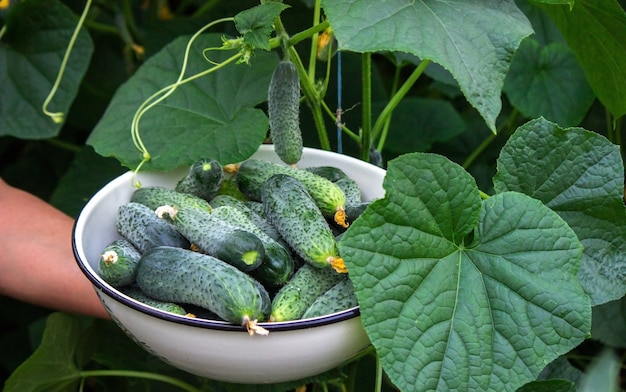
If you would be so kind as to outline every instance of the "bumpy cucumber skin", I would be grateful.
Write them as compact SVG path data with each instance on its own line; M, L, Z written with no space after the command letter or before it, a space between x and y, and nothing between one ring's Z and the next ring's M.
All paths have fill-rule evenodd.
M169 205L177 208L192 207L208 211L211 211L211 206L207 201L195 195L179 192L173 189L157 186L141 187L135 191L131 197L131 201L143 204L153 210L164 205Z
M190 242L170 223L158 218L153 210L143 204L134 202L128 202L120 206L117 213L116 224L117 231L122 237L130 242L138 251L142 253L154 247L163 245L174 246L182 248L189 248Z
M253 159L248 159L240 164L236 177L240 190L251 199L260 201L263 185L269 178L276 174L284 174L292 176L302 183L313 199L319 208L326 217L333 217L338 210L345 209L346 200L343 191L334 183L325 178L306 170L287 166L263 160Z
M306 311L315 301L320 296L345 277L332 269L323 269L317 268L309 264L305 264L299 268L293 276L276 294L273 299L270 320L275 322L297 320L301 318Z
M162 301L195 305L207 309L216 314L223 320L241 325L246 319L262 321L266 320L271 310L271 301L268 293L260 283L238 269L212 256L180 248L166 247L157 247L143 254L140 260L137 276L138 287L149 296Z
M262 193L263 204L268 218L280 233L283 238L296 253L305 261L319 268L329 267L331 258L339 258L338 248L330 226L302 184L293 177L282 174L276 174L266 181Z
M281 244L282 240L279 233L276 229L264 216L263 205L259 202L246 202L229 195L218 195L211 200L212 207L217 208L221 206L231 206L241 211L257 226L267 235Z
M206 158L194 162L184 177L179 181L175 187L176 191L197 196L208 201L216 195L224 179L223 169L220 163L214 159Z
M121 287L120 291L130 297L144 304L164 311L183 316L188 314L184 308L180 305L172 302L168 302L160 301L150 297L143 292L139 287L132 286Z
M265 253L265 257L260 266L253 271L251 271L251 275L262 283L272 287L281 286L291 277L295 269L295 263L288 250L276 241L270 237L250 220L246 214L235 207L231 205L225 205L213 208L212 215L222 219L254 234L260 239L264 246Z
M333 182L335 182L343 178L348 178L348 175L341 169L334 166L314 166L312 167L308 167L304 169L327 179Z
M342 279L315 300L307 309L302 316L303 319L317 317L326 315L349 309L358 305L358 301L351 281L347 277Z
M346 201L346 205L354 204L358 204L362 202L362 195L361 190L357 182L352 179L348 178L344 178L336 181L335 180L335 184L341 188L345 196Z
M113 287L121 287L134 283L139 259L141 254L130 242L125 239L118 239L106 246L102 251L98 267L98 272L99 276Z
M222 260L246 272L252 271L260 266L265 256L263 242L254 234L225 221L209 212L195 208L180 208L173 218L174 227L203 252Z
M270 83L268 93L268 113L270 130L270 134L276 153L283 162L290 165L297 163L301 158L303 147L303 143L302 136L299 124L299 113L300 85L298 73L295 65L290 61L284 60L279 62L273 73Z

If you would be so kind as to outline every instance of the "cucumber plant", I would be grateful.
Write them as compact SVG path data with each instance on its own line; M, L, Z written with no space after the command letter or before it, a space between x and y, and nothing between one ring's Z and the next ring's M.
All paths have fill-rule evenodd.
M611 369L624 360L601 354L599 348L624 348L624 309L624 235L622 137L622 117L626 111L626 51L622 50L626 25L623 1L522 1L380 2L349 0L248 4L243 12L224 0L194 6L182 1L172 16L181 21L186 13L194 13L193 23L211 11L216 18L204 27L184 23L189 29L157 51L150 40L151 15L172 15L168 9L146 14L128 7L95 3L78 37L53 102L69 110L84 75L82 94L93 90L95 81L115 79L107 62L93 60L93 73L85 73L94 45L84 34L99 38L94 56L109 54L102 38L113 31L134 59L129 68L142 64L110 100L106 111L77 135L72 133L81 123L66 119L81 115L81 101L56 125L40 109L54 82L78 19L61 1L0 2L0 55L7 59L0 88L12 99L0 100L0 133L24 139L51 138L63 127L66 140L85 140L100 156L113 157L129 169L169 170L209 155L223 164L244 161L268 135L270 120L264 110L272 74L280 60L288 57L297 70L300 87L300 127L304 144L338 150L387 167L386 198L373 202L345 232L338 245L357 295L364 325L374 345L370 352L346 367L348 378L333 374L310 381L326 391L339 383L348 390L364 390L354 369L375 362L375 371L357 374L380 389L526 390L588 388L598 369ZM54 357L50 344L70 325L75 332L79 324L56 315L52 317L43 353ZM34 165L24 159L18 167L30 168L25 178L47 178L49 165ZM187 390L210 390L214 384L192 380L191 385L164 377L160 380ZM30 377L23 366L6 384L7 391ZM30 86L31 72L52 67L39 86ZM609 390L618 375L612 370L600 388ZM146 43L146 62L138 62L138 43ZM119 371L119 375L149 378L159 372L132 374ZM84 380L88 373L70 373L74 380ZM57 197L60 206L75 189ZM68 149L62 138L49 144ZM564 380L545 379L556 371ZM219 13L216 3L233 12ZM150 2L149 7L163 7L164 2ZM81 167L92 159L88 156L76 166ZM12 148L0 149L6 158ZM295 389L293 383L276 389ZM52 28L60 35L45 34Z

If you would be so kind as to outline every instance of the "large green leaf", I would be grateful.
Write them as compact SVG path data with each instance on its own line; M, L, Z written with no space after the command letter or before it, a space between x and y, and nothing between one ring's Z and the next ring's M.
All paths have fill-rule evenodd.
M576 277L583 249L575 234L559 216L537 200L515 191L499 194L481 202L474 179L459 166L441 156L413 152L390 162L384 183L385 197L373 203L344 235L340 242L340 250L348 268L360 304L363 324L391 380L403 391L445 390L472 390L513 391L535 378L548 363L577 345L588 336L591 322L591 310L589 300Z
M275 54L266 52L257 52L251 61L252 66L232 64L181 86L171 95L148 111L142 118L139 127L140 135L153 158L143 167L158 170L167 170L206 157L211 157L223 163L231 163L245 159L255 152L266 136L268 121L263 111L254 107L267 99L267 90L272 72L278 61ZM88 139L88 143L102 156L115 156L126 167L135 168L143 156L134 147L131 137L131 125L134 114L143 101L159 90L176 81L182 68L183 56L190 37L180 37L153 56L123 85L119 88L102 118ZM202 52L205 48L221 46L221 36L214 34L200 35L192 47L188 61L186 76L191 76L212 66L203 56ZM224 61L235 52L209 51L206 55L214 62Z
M395 131L390 132L384 145L384 149L396 155L409 152L428 151L435 142L445 142L465 131L465 124L460 115L449 101L425 98L410 97L402 100L393 112L390 128ZM383 105L375 105L375 109L382 109Z
M0 135L10 135L24 139L41 139L57 136L63 123L56 123L42 111L42 106L54 84L71 37L78 22L77 16L59 0L31 0L17 3L11 8L6 21L6 31L0 42ZM48 106L48 111L67 113L77 93L81 81L87 70L93 50L93 44L87 32L83 28L78 35L65 69L58 90Z
M80 319L76 317L59 313L49 315L41 344L28 360L22 363L9 378L5 384L4 392L55 391L68 391L77 390L81 376L79 368L75 362L77 353L81 351L79 338L83 330Z
M626 114L626 48L626 14L622 8L616 0L576 0L574 8L564 5L542 5L544 9L556 23L576 57L585 71L590 84L596 95L599 99L616 118Z
M394 0L383 2L374 2L367 0L333 0L323 2L323 6L338 41L340 49L359 52L398 51L411 53L422 59L429 59L441 65L453 74L467 99L480 113L491 130L495 132L495 120L501 109L501 89L513 54L522 39L533 32L528 21L512 0L461 0L447 1L421 0L410 2L402 0Z
M512 104L527 118L536 118L542 116L550 120L565 126L572 126L577 125L582 121L595 98L583 71L567 46L559 43L553 43L543 47L534 39L529 37L523 41L515 55L504 85L504 91Z
M626 294L626 217L623 201L624 177L623 163L618 146L611 143L601 135L579 128L563 128L544 119L536 119L519 128L503 148L498 159L498 172L494 178L494 186L497 192L514 191L521 192L540 200L560 215L576 233L585 249L579 278L595 306L622 297Z

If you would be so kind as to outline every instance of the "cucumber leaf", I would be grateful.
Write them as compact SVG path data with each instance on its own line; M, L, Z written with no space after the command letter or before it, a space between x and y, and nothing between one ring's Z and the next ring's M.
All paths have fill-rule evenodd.
M267 52L257 52L251 60L252 66L240 64L229 64L215 72L178 87L172 94L144 114L139 125L140 135L152 158L143 168L164 171L189 164L201 158L212 157L224 164L240 161L247 158L256 151L266 135L268 127L268 119L262 110L254 107L267 99L267 90L273 70L278 61L275 54ZM154 93L176 81L182 68L183 56L189 37L179 37L145 62L131 78L118 89L106 111L87 141L100 155L116 157L125 167L136 168L143 156L134 146L131 136L131 126L134 114L141 104ZM221 36L216 34L199 35L193 46L188 60L186 78L212 66L203 56L203 49L222 46ZM207 54L211 61L220 62L236 53L210 50Z
M575 6L541 4L542 9L554 20L585 72L591 87L600 101L611 113L616 118L626 114L626 68L622 66L626 61L626 13L620 4L615 0L576 0Z
M237 30L242 34L244 42L254 48L258 48L266 50L270 50L269 38L274 29L273 25L276 18L282 11L290 6L288 5L276 2L270 2L261 4L243 11L236 15L234 19Z
M410 2L395 0L373 3L368 0L334 0L323 1L322 5L338 41L339 49L358 52L395 51L412 53L422 59L429 59L441 65L453 75L469 103L478 110L490 129L495 133L495 120L501 109L501 90L513 54L522 39L532 33L532 29L525 15L518 9L513 0L461 0L447 1L421 0Z
M573 382L565 380L546 380L544 381L534 381L527 384L518 389L517 392L576 392L576 388Z
M595 306L622 297L626 294L626 215L623 202L624 178L623 162L618 147L600 135L580 128L563 128L542 118L529 122L518 129L502 149L497 164L497 173L494 179L494 189L498 192L514 191L523 193L540 200L563 218L576 233L584 247L583 260L579 275L582 284Z
M42 111L42 106L54 84L71 37L78 22L78 17L66 6L58 0L34 0L25 2L16 2L7 15L6 30L0 42L0 136L9 135L24 139L43 139L57 136L64 123L56 123ZM49 112L67 113L78 92L80 83L88 68L93 50L93 43L85 29L81 29L74 44L59 86L48 107Z
M374 202L351 226L341 239L339 245L359 301L363 324L390 379L403 391L426 390L488 390L511 391L535 379L546 365L582 342L589 334L591 319L590 303L576 276L581 263L582 247L575 234L559 216L537 200L518 192L502 193L481 201L474 179L458 165L439 155L414 153L391 160L384 183L385 197Z
M81 377L79 365L75 362L81 351L80 337L84 328L79 317L58 313L53 313L48 317L41 344L34 353L13 372L4 385L6 392L53 391L62 391L77 390Z
M549 120L565 126L572 126L580 124L594 100L595 96L586 79L584 72L567 46L560 43L552 43L546 46L542 46L534 38L526 38L521 44L513 59L510 70L505 81L504 90L512 105L516 107L526 118L536 118L542 116Z

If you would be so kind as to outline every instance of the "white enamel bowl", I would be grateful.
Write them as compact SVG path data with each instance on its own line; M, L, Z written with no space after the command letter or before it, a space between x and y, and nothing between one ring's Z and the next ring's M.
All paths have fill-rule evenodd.
M219 321L173 315L143 304L121 293L99 277L97 271L100 253L108 243L119 237L115 228L115 217L118 206L129 201L133 191L131 172L127 172L106 185L88 202L76 220L73 236L73 244L76 260L111 316L124 331L143 348L173 366L199 376L226 382L256 384L285 382L316 375L339 366L371 344L362 326L358 307L318 318L278 323L260 323L271 332L266 336L256 335L250 336L242 327ZM386 171L354 158L326 151L305 148L299 167L329 165L341 168L360 185L365 201L383 196L382 182ZM139 173L136 178L144 186L155 185L173 187L185 172L184 168L167 173ZM253 157L280 162L270 145L263 145Z

